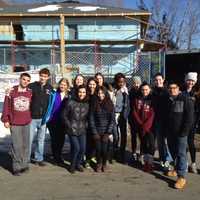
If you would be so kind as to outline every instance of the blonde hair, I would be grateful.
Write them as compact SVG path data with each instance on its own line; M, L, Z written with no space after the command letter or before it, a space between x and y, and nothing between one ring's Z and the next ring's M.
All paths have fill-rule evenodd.
M65 82L66 83L68 87L70 87L69 80L66 78L61 78L58 83L58 87L62 82Z
M66 93L67 94L69 92L70 84L67 78L61 78L58 83L57 85L57 89L59 89L60 84L63 82L65 82L66 83L68 87Z

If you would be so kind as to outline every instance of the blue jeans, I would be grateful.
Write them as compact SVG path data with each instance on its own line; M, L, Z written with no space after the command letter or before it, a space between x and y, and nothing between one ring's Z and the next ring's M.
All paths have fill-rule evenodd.
M174 136L176 135L172 135L168 137L168 144L170 152L174 161L175 161L176 165L175 167L178 175L178 177L185 177L187 169L187 141L188 137L186 136L182 137Z
M158 121L160 120L156 120L155 125L154 123L154 128L155 138L157 139L157 143L158 147L159 157L160 161L164 161L163 162L167 161L172 162L173 160L169 150L167 142L167 138L164 133L163 126L161 122Z
M35 137L36 137L36 143L34 155L34 160L37 161L43 161L44 157L43 158L44 150L45 135L46 131L46 123L45 125L41 125L42 119L32 119L32 121L30 127L30 141L29 154L29 158L31 158L32 144Z
M71 135L69 136L71 148L71 167L78 167L80 166L82 161L83 161L83 159L86 149L86 136L84 135L77 136Z

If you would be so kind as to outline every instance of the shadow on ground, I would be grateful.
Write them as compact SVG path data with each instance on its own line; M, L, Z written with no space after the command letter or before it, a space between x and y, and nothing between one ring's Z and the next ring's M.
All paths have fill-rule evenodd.
M10 155L8 154L10 153L4 152L0 152L0 167L1 167L10 172L12 172L12 160Z

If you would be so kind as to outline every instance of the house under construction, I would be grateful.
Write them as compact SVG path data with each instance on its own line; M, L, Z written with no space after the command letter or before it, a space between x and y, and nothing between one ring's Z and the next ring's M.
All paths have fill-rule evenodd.
M58 73L64 74L67 70L69 71L78 72L89 75L99 72L110 75L120 71L128 75L140 73L144 79L147 79L152 73L163 70L163 55L157 51L163 48L163 44L153 41L149 41L145 39L148 22L151 12L103 6L81 3L77 1L66 1L62 3L13 5L0 5L0 66L2 71L13 71L32 70L46 66L50 67ZM152 53L146 53L151 51L155 51Z

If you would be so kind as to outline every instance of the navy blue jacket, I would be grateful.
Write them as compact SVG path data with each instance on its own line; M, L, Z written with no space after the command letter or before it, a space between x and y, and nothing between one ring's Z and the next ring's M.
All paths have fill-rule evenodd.
M89 120L89 124L92 134L111 134L113 133L115 116L114 113L114 109L113 111L109 111L102 106L101 105L98 111L97 111L93 108L95 107L91 107Z

